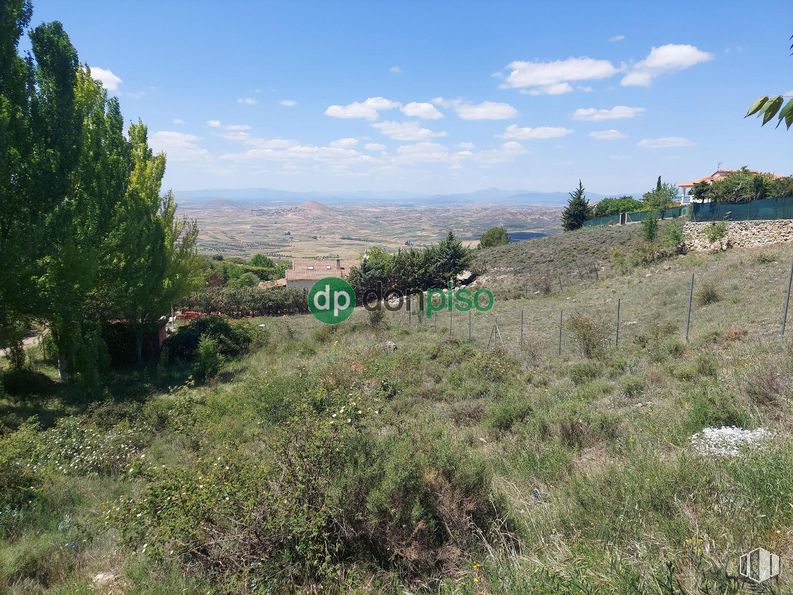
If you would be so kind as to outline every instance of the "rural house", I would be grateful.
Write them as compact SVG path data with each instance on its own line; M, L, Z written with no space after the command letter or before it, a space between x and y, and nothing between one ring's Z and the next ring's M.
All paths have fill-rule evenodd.
M358 261L354 260L345 260L328 258L308 259L297 258L293 259L292 268L286 270L286 283L287 287L293 287L305 289L310 289L317 280L327 277L335 277L346 278L351 268L358 265Z
M727 177L734 173L738 173L741 170L718 170L711 175L678 184L681 192L678 196L680 204L689 204L693 198L691 192L695 185L702 183L711 184L716 181ZM748 170L748 173L758 175L760 172L752 170ZM784 178L784 176L772 174L775 179L779 179Z

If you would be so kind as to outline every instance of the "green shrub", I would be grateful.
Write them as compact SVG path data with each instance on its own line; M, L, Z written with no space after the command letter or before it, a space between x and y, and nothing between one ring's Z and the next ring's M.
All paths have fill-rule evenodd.
M373 328L379 328L384 325L385 319L385 315L382 309L377 309L369 311L368 318L369 325Z
M646 241L653 242L656 240L658 233L658 218L653 214L645 217L641 222L641 227L642 235Z
M724 220L719 222L715 222L704 228L703 232L708 240L712 244L717 242L721 242L726 237L728 230L728 224Z
M646 380L642 377L634 375L624 377L620 387L621 391L624 396L629 399L633 399L639 397L644 391L646 387Z
M668 223L663 230L663 243L668 247L678 250L684 245L685 239L683 224L676 220Z
M572 364L569 368L568 373L570 378L576 385L580 385L601 377L604 372L604 366L599 362L590 361Z
M214 338L207 336L202 336L199 341L195 359L195 371L196 377L200 380L207 380L217 375L223 363L223 359L218 342Z
M570 316L566 322L566 328L570 331L573 340L578 347L582 355L587 358L593 358L602 354L609 340L609 329L603 322L594 318L579 313L575 313Z
M37 495L43 481L43 475L37 464L42 448L42 442L38 427L35 423L28 422L21 425L16 431L4 436L0 436L0 512L8 510L15 510L24 506ZM4 527L0 521L0 535L2 535ZM5 517L0 516L1 521Z
M707 427L733 426L744 428L750 428L753 424L753 419L749 412L746 403L736 395L728 392L722 387L709 384L701 384L689 392L686 399L690 404L688 420L688 428L692 433Z
M533 409L528 398L522 395L518 395L505 398L502 400L488 403L484 411L484 420L487 425L493 429L499 431L507 431L511 429L513 425L523 420L531 414Z
M712 283L706 282L700 286L696 293L696 304L701 307L720 301L721 297L720 294Z
M223 316L214 315L198 319L185 326L179 328L177 332L166 340L163 346L168 348L171 357L183 360L190 360L195 359L201 338L208 337L215 341L221 355L225 357L236 357L245 353L258 343L266 342L266 336L263 332L253 328L251 324L238 322L233 323Z

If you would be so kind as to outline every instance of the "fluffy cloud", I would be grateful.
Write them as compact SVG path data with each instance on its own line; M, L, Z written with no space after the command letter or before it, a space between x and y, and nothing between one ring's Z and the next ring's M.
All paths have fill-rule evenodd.
M386 150L386 146L382 144L378 143L367 143L364 147L367 151L378 152L382 152Z
M157 152L165 152L169 160L177 162L204 162L209 156L209 152L198 144L200 137L190 134L183 133L175 131L157 131L150 138L152 149Z
M446 136L446 132L438 131L434 131L424 128L415 122L401 122L386 121L373 123L372 126L378 130L383 134L393 139L401 141L417 141Z
M298 101L290 99L289 99L285 99L278 102L283 107L291 108L297 106Z
M500 86L506 88L528 89L531 94L560 94L569 92L574 89L570 83L579 81L605 79L616 74L619 70L607 60L601 60L584 57L553 61L514 61L506 67L510 71Z
M212 128L218 128L221 126L221 122L218 120L207 120L206 125Z
M627 137L623 133L618 130L614 129L608 129L610 130L594 131L589 133L589 136L597 140L619 140Z
M500 137L506 140L527 140L546 139L559 138L571 134L573 130L562 127L519 127L513 124L507 127L504 132Z
M256 98L248 97L237 98L237 103L245 105L255 105L257 102Z
M174 118L172 121L173 124L180 125L184 124L184 120L180 118Z
M398 108L400 103L381 97L371 97L362 102L354 102L347 105L332 105L327 108L325 112L326 116L337 118L348 119L359 118L371 120L375 120L379 118L379 112Z
M660 137L662 138L647 139L643 139L638 143L638 147L651 149L674 148L695 146L694 142L684 137Z
M621 81L622 86L649 86L654 78L664 74L689 68L697 64L713 60L713 54L701 50L692 45L684 44L667 44L659 47L653 47L647 57L629 68L628 72Z
M583 108L576 109L573 115L573 119L588 121L598 121L633 118L645 111L645 108L624 106L619 105L609 109Z
M91 75L93 79L98 80L104 87L106 89L113 92L118 90L119 85L122 83L122 79L115 74L110 70L95 66L90 66Z
M477 104L466 102L460 99L450 100L440 97L433 99L432 103L443 107L453 109L460 119L471 120L498 120L515 118L518 114L518 110L509 104L499 102L485 101Z
M346 138L342 138L335 140L330 143L330 146L336 148L346 148L353 147L357 146L359 142L357 138L348 137Z
M401 107L402 113L410 117L414 117L424 119L438 119L443 118L443 114L431 103L425 102L411 102Z
M401 73L401 69L398 65L394 65L389 68L389 72L399 74L397 73Z
M619 34L620 35L615 35L609 38L608 41L611 42L617 42L622 41L625 39L625 35Z

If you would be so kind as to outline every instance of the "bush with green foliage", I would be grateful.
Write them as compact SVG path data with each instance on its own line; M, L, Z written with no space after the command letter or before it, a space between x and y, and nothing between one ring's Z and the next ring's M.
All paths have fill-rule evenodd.
M593 217L618 215L622 213L642 211L646 208L645 204L641 201L634 199L633 196L627 195L619 197L607 197L602 199L594 205L592 212Z
M196 358L202 338L212 339L216 344L219 354L225 357L237 357L247 352L258 343L264 339L261 332L249 323L243 322L232 322L222 316L213 315L197 319L182 327L165 341L164 345L168 350L170 357L186 361Z
M663 236L662 241L667 247L672 248L679 252L685 248L685 237L683 224L676 220L673 220L666 224L663 229Z
M609 340L609 330L604 322L593 317L590 317L580 313L573 313L566 322L566 328L570 333L573 341L578 347L583 356L590 359L595 357L601 355Z
M277 316L289 314L308 313L308 307L305 290L287 287L270 289L246 288L207 287L204 291L191 294L178 302L178 308L208 313L215 313L230 317L257 316Z
M209 336L203 335L200 339L195 355L195 374L198 379L204 381L212 378L216 376L223 364L223 360L217 340Z
M506 245L510 242L509 236L504 226L497 226L489 229L482 234L479 244L480 248L485 248Z
M641 222L641 227L642 235L647 242L653 242L656 240L658 233L658 218L653 213L644 218Z
M673 205L676 196L679 188L674 184L662 182L661 176L659 176L656 185L654 189L644 194L642 201L644 205L644 209L654 211L661 213L666 209Z
M705 227L703 232L708 240L711 244L718 242L720 243L726 237L728 230L728 224L724 220L719 222L715 222Z

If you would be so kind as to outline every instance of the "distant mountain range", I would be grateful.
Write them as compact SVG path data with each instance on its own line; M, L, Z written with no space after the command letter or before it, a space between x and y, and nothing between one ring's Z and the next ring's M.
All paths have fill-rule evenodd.
M517 206L534 205L556 207L564 205L570 196L565 192L512 191L493 188L464 193L438 194L424 194L398 191L388 192L364 191L345 193L296 192L263 188L251 188L249 189L219 189L176 191L176 198L184 205L190 203L223 202L265 205L296 204L312 201L325 205L335 205L373 203L390 203L394 206L427 206L450 207L460 205L494 205ZM587 196L592 203L600 200L604 195L588 192Z

